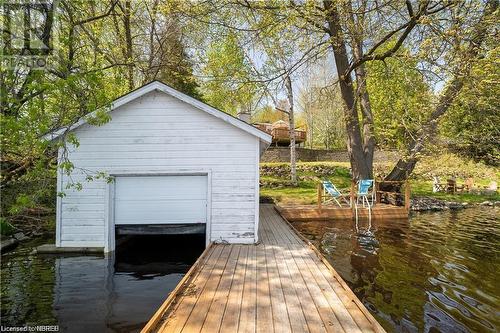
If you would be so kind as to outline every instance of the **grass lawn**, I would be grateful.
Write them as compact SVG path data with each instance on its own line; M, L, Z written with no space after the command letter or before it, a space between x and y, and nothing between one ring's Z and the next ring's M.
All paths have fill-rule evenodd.
M260 194L264 196L272 197L275 201L280 202L284 204L312 204L317 202L316 185L311 182L300 181L298 187L261 187Z
M289 179L289 163L261 163L261 184L260 193L264 196L270 196L278 202L285 204L315 204L317 201L317 184L324 179L328 179L334 183L339 189L346 189L342 192L348 193L350 188L351 180L348 163L326 162L297 162L298 187L291 186ZM422 176L417 173L414 178L410 181L412 190L412 196L427 196L449 201L465 202L472 203L479 203L485 201L500 201L500 196L498 193L494 195L483 195L466 193L453 195L445 193L432 193L432 180L427 180ZM496 179L480 178L474 177L475 183L479 185L487 185L492 180L498 180ZM458 183L460 184L464 180L459 178Z

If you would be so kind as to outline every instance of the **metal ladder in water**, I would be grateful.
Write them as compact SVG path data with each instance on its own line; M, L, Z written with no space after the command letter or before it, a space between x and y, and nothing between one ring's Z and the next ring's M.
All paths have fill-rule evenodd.
M363 198L363 208L365 208L365 204L364 200L366 199L366 201L368 208L368 217L369 217L368 221L369 223L367 232L371 232L372 223L371 222L371 216L372 218L371 209L372 205L373 207L374 202L370 203L368 199L369 198ZM352 200L351 205L354 205L355 211L355 220L356 232L359 233L359 228L358 224L359 220L358 211L358 200Z

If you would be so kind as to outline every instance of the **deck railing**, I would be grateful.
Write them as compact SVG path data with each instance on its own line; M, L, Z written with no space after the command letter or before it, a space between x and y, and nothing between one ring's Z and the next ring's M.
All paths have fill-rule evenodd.
M286 128L276 128L271 130L271 134L273 138L274 141L289 141L290 139L290 133L289 135L290 130ZM302 142L306 140L306 131L296 130L295 131L295 138L297 142Z

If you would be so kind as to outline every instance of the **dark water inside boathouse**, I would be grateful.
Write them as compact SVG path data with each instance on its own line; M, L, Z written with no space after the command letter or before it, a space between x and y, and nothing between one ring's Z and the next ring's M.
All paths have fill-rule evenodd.
M50 240L40 239L25 243L10 252L3 255L1 265L1 326L59 325L62 332L137 332L141 329L178 283L203 251L205 247L205 235L163 235L161 236L133 236L110 256L60 256L31 254L33 248Z
M500 208L476 207L463 210L413 214L409 220L376 220L370 225L366 219L357 224L353 221L302 222L293 224L301 233L313 242L375 317L388 332L500 332Z

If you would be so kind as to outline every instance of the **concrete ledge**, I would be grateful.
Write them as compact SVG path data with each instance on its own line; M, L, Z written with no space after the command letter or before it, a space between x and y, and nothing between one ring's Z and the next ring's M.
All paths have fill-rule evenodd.
M45 245L38 246L35 251L39 254L71 254L75 253L80 254L101 254L105 251L103 247L56 247L55 244L43 244Z

